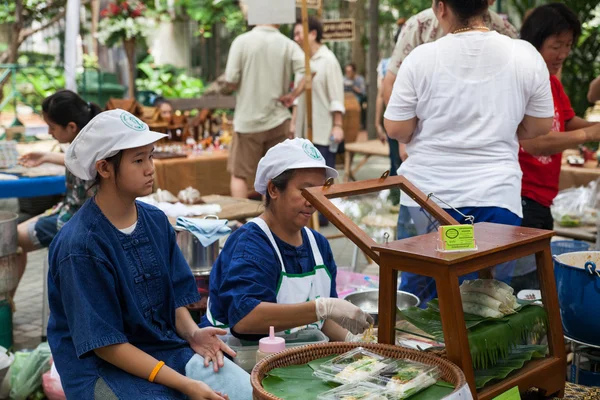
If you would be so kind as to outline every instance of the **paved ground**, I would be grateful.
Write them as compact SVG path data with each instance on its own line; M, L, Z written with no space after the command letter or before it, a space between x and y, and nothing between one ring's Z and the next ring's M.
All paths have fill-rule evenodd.
M16 293L15 299L16 311L13 316L13 323L14 345L16 350L35 347L40 343L42 336L42 302L44 293L43 286L43 281L44 260L47 256L47 250L40 250L29 255L26 271ZM331 240L331 245L337 265L341 268L346 268L350 267L355 245L346 238ZM390 167L387 159L372 157L367 165L356 174L358 179L366 179L381 176L382 172ZM367 260L360 251L357 260L357 271L378 275L377 266L367 265ZM18 211L18 205L16 200L0 200L0 209ZM340 233L334 226L323 227L321 232L327 236ZM355 163L359 162L360 158L356 157ZM343 170L343 166L338 166L339 170Z

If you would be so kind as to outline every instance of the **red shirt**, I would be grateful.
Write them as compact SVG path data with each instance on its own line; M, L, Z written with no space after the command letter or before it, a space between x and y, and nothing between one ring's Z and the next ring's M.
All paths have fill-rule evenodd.
M559 190L559 181L562 158L562 153L558 153L550 156L533 156L528 153L521 147L519 151L519 161L523 173L522 184L522 196L529 198L547 207L550 207ZM554 117L552 131L565 132L565 123L574 117L575 113L560 81L554 75L550 75L550 80L554 103Z

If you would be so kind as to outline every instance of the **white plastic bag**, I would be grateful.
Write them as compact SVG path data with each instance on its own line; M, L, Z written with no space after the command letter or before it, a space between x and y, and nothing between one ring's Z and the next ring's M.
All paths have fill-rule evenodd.
M556 197L551 208L551 212L554 219L559 225L566 227L574 227L582 225L595 225L598 217L598 191L599 187L598 180L590 183L585 187L572 188L561 191Z

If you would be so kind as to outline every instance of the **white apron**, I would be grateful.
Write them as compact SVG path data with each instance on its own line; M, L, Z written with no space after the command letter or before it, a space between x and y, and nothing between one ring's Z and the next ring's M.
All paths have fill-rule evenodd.
M256 218L248 222L257 224L267 236L271 244L275 250L279 259L282 270L276 291L277 304L295 304L312 301L320 297L330 298L332 281L329 271L323 263L323 259L316 242L314 235L310 229L304 228L308 238L310 247L316 264L312 270L302 274L293 274L287 273L281 254L271 231L265 221L260 218ZM213 326L220 327L228 327L228 326L214 319L210 311L210 298L207 304L207 319ZM290 330L286 330L285 333L291 333L309 327L314 327L321 329L323 325L323 321L318 321L307 326L298 327Z

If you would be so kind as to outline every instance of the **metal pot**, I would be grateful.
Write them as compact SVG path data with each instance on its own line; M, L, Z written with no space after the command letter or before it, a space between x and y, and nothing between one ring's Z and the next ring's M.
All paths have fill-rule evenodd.
M370 314L374 319L374 325L378 326L378 322L379 290L369 290L365 291L361 291L352 293L346 296L344 299L355 305L365 312ZM396 302L398 309L403 310L410 307L416 307L421 303L418 297L410 293L402 291L397 291L397 302Z
M600 339L597 334L600 330L600 308L596 307L600 300L600 252L594 251L567 253L554 257L554 271L556 282L562 322L565 335L578 341L600 347Z
M204 247L198 239L190 232L184 228L179 227L175 227L177 234L177 243L181 250L192 271L196 276L207 275L210 273L211 269L219 254L219 240L216 241L207 247ZM210 217L219 218L215 216L207 216L206 218Z
M18 244L17 223L18 219L18 215L14 213L5 211L0 211L0 257L3 257L17 253Z

